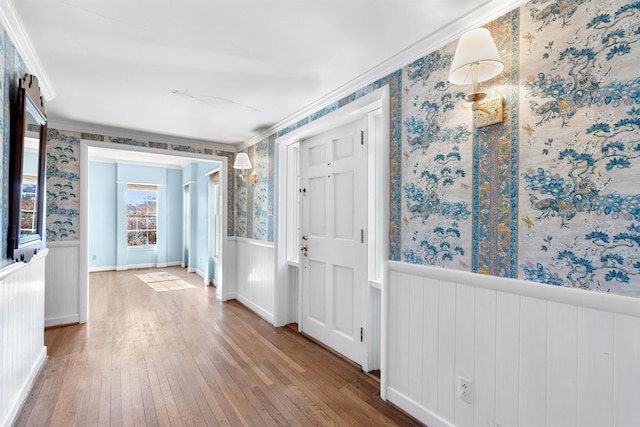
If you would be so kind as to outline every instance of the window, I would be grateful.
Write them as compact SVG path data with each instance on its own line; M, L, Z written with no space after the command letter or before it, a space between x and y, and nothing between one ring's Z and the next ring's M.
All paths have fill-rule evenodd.
M32 175L24 174L22 182L21 214L20 229L20 235L30 235L35 234L36 224L35 225L36 217L35 211L36 209L37 181L37 175Z
M127 243L129 247L134 247L155 246L157 237L157 187L149 185L139 185L129 184L127 191Z

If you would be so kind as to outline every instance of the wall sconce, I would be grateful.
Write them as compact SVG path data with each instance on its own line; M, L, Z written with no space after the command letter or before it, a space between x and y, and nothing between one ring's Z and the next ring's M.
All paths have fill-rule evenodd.
M239 169L242 171L239 175L243 181L247 178L245 170L253 168L252 167L250 160L247 153L241 152L236 154L233 166L234 169ZM257 180L256 174L252 174L248 176L248 182L251 184L256 184Z
M483 101L487 94L478 90L478 83L492 78L501 73L504 68L504 64L489 30L485 28L478 28L461 35L454 57L449 74L449 81L454 84L472 84L472 93L466 96L466 100L472 103L472 110L479 113L476 117L476 127L483 127L503 121L503 106L502 96Z

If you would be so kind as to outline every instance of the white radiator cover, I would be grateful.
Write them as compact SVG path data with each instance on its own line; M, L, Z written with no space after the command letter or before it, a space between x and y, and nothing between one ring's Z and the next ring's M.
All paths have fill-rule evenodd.
M598 426L640 426L640 386L640 299L630 298L442 269L389 262L388 363L387 398L431 427L446 426ZM473 405L456 397L459 376L472 380L474 394Z
M35 378L46 358L47 350L44 344L45 263L48 250L44 250L33 257L30 263L15 263L0 271L0 299L1 303L0 330L0 427L9 426L13 421L28 393Z

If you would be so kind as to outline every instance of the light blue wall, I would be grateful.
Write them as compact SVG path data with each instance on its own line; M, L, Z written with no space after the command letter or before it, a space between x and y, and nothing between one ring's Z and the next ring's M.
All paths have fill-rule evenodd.
M89 172L90 182L90 268L107 268L174 263L180 263L180 249L182 242L182 202L181 171L167 168L133 165L90 162ZM128 248L126 242L126 199L127 183L158 185L158 241L156 248Z
M183 205L182 199L183 195L182 184L182 171L174 169L167 169L167 198L168 202L166 207L168 216L167 221L167 237L169 244L167 248L167 258L173 262L177 262L181 261L181 252L183 235L182 205Z
M210 241L211 231L209 222L210 220L210 203L209 199L210 173L221 167L220 163L216 162L201 161L189 164L183 168L182 179L183 184L190 183L191 199L191 245L190 245L188 266L192 271L196 270L210 279L214 279L216 267L210 260ZM217 276L221 275L218 271Z
M90 213L89 232L89 268L98 267L116 266L116 163L105 163L91 162L89 169L89 181L90 185L89 194Z

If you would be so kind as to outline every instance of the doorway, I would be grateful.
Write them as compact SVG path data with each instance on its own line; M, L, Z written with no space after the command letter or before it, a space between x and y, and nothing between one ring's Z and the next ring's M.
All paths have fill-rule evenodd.
M89 164L92 151L104 150L116 153L120 156L129 156L133 163L150 162L154 159L163 159L160 164L175 160L182 160L192 164L193 176L196 176L197 165L215 164L215 169L220 170L221 200L221 226L227 223L228 202L227 181L228 161L227 157L165 150L96 141L82 140L80 146L80 174L83 178L80 182L80 215L82 219L80 226L79 272L78 276L79 322L84 324L89 319L89 272L90 248L89 241L91 210L89 202L90 184ZM193 236L195 227L206 231L201 234L207 239L208 225L206 216L195 216L199 223L194 225L194 215L198 212L191 207L188 221L181 222L191 229L189 233L182 229L183 235L189 235L189 245L180 240L170 245L158 238L158 247L165 245L175 252L175 258L168 260L159 255L153 265L160 267L168 265L194 264L195 251L205 262L209 257L206 241L194 251ZM189 185L189 207L194 201L195 197L208 199L208 188L203 172L203 184L194 184L193 179L185 179L186 166L183 170L182 180L187 180ZM230 267L221 265L218 283L218 292L224 285L224 271L230 271ZM181 221L181 205L178 200L177 214L166 218L165 222ZM223 238L220 243L220 258L226 264L225 253L227 239ZM162 204L162 193L167 186L162 184L158 187L160 195L158 203ZM205 266L197 269L197 273L202 276L208 273L208 268ZM118 176L117 186L126 186L131 179L122 180ZM179 197L185 197L184 193L179 189ZM197 195L193 193L197 187L198 191ZM99 193L93 192L92 197ZM201 202L206 205L208 200ZM128 161L120 159L121 163Z
M346 327L350 320L334 319L334 325L338 324L336 335L344 334L343 339L355 341L354 352L350 357L358 362L365 372L380 370L381 383L385 383L384 362L386 311L386 264L389 252L389 177L390 117L389 86L383 87L352 102L276 140L277 147L278 209L276 260L276 281L279 285L275 294L275 326L297 323L299 331L307 333L308 326L323 322L311 319L321 315L311 312L311 299L305 303L305 282L315 280L315 274L310 274L308 279L303 278L303 268L321 270L327 278L327 267L321 269L319 264L310 267L299 247L307 245L307 259L312 258L313 245L309 244L311 237L303 232L303 191L313 185L308 182L303 185L303 146L315 137L355 122L364 123L364 132L355 131L356 141L365 147L364 158L359 157L359 163L364 165L364 185L356 189L352 187L354 199L365 193L364 201L356 208L364 210L364 222L353 226L356 241L364 247L364 272L354 271L354 283L358 280L355 275L361 275L362 288L354 288L357 292L336 300L339 293L333 292L333 302L343 303L352 297L360 320ZM332 267L330 275L340 276L340 280L347 282L351 280L349 270ZM317 304L327 304L326 288L323 297ZM314 207L308 206L307 211L314 212ZM310 287L306 292L310 298Z

